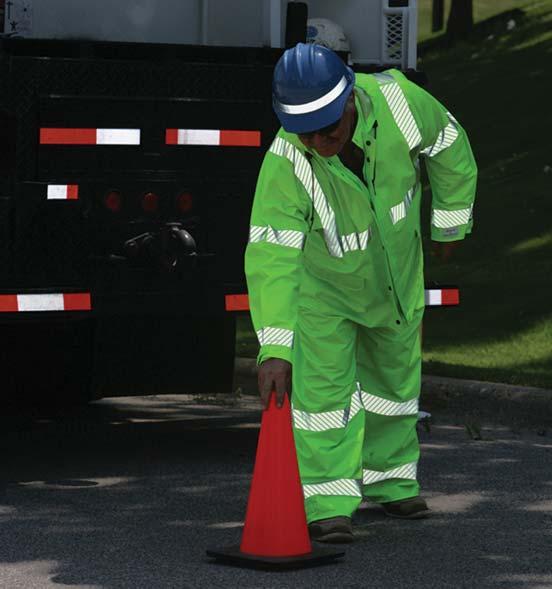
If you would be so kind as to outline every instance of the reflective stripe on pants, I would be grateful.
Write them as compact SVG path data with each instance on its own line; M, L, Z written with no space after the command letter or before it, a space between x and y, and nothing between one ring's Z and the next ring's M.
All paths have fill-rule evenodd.
M293 360L293 386L294 432L308 521L352 514L364 496L379 503L418 496L419 488L416 477L419 448L416 429L417 417L417 398L420 392L421 368L420 323L424 309L419 310L412 321L390 326L370 327L363 324L363 316L352 316L351 311L327 306L321 290L310 277L306 279L302 293Z

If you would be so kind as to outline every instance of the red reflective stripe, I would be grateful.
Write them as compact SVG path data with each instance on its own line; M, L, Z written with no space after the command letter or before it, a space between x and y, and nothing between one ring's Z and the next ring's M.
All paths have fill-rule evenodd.
M169 145L177 145L178 143L178 129L166 129L166 144Z
M247 294L241 294L235 295L226 295L226 311L245 311L249 310L249 302Z
M64 311L78 311L91 310L91 300L90 293L73 293L69 294L64 294Z
M220 146L252 146L259 147L261 144L261 135L260 131L246 131L224 130L220 130Z
M67 199L73 200L77 200L78 198L78 185L67 185Z
M87 145L96 145L96 129L70 128L40 128L40 144Z
M459 305L459 289L444 289L441 291L442 297L442 305Z
M17 312L18 308L17 295L0 295L0 312Z

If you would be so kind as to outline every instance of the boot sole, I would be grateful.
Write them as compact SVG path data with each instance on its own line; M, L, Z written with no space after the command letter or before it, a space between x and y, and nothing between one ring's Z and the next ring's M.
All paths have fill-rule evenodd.
M410 520L425 519L430 516L430 511L426 510L407 515L403 515L393 514L388 512L384 510L386 516L398 519L406 519Z
M350 543L354 541L354 535L342 532L333 532L316 537L310 536L312 541L327 543Z

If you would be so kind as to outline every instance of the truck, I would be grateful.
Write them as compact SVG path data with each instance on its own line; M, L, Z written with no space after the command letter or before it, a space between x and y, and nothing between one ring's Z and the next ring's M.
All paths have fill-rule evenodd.
M20 403L78 403L107 396L232 391L236 328L235 294L246 292L243 264L251 206L258 169L278 127L271 105L271 70L286 47L306 39L308 19L328 19L343 27L351 49L342 55L357 71L375 71L391 67L416 69L416 0L310 0L306 3L277 0L163 0L80 1L66 0L13 0L3 3L4 31L0 40L0 319L3 334L0 355L3 398Z

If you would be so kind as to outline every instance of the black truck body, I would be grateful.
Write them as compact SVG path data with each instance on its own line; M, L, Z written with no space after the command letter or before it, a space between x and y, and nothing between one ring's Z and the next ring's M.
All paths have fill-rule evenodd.
M80 400L104 396L182 392L229 392L232 385L236 317L226 311L225 295L244 291L243 261L251 204L259 165L277 127L270 100L272 68L282 50L53 40L3 39L0 48L1 179L0 184L0 321L3 333L0 358L5 394L13 399ZM203 130L208 144L195 144L186 130Z

